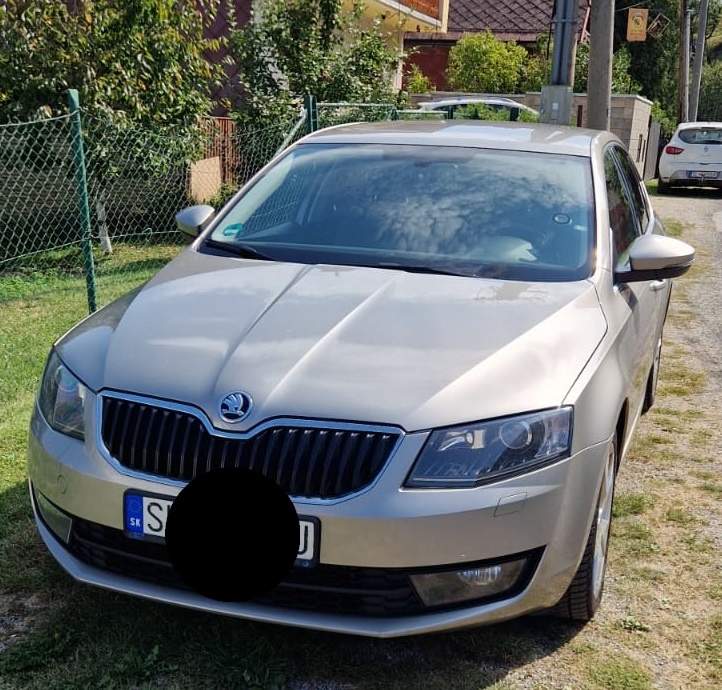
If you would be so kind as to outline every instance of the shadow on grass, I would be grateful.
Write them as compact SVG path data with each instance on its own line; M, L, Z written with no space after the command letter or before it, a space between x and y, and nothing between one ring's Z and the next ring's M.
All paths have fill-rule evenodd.
M16 616L28 615L30 622L15 640L3 640L0 624L0 679L0 687L43 688L234 688L307 690L394 689L439 689L504 687L504 679L511 671L550 654L575 636L581 627L540 617L459 632L383 640L338 635L244 621L157 604L79 584L66 575L47 552L31 520L26 488L24 482L0 494L0 515L11 516L15 526L0 533L4 564L0 570L0 595L13 598Z
M722 190L709 187L684 187L672 188L667 192L660 194L657 187L656 181L648 181L646 184L650 196L662 198L670 198L678 197L694 199L694 198L711 199L720 198L722 195Z

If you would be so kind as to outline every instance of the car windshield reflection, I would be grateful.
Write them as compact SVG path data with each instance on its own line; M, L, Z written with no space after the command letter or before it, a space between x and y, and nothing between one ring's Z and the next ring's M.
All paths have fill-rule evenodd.
M520 280L560 281L585 279L592 273L591 248L593 239L592 186L588 160L564 155L456 147L360 144L331 145L305 144L286 155L253 184L219 220L206 245L209 251L226 249L246 256L284 261L366 266Z

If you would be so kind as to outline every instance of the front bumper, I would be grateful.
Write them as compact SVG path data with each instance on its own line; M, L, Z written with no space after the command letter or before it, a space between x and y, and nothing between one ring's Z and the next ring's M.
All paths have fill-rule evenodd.
M294 501L299 514L317 517L322 525L319 570L302 596L304 573L297 573L302 585L272 598L273 603L246 602L240 603L217 602L180 586L161 552L139 554L130 561L156 560L157 570L131 578L122 557L114 562L108 554L129 555L122 529L122 496L127 489L174 496L180 490L152 480L121 474L101 456L89 441L81 442L55 433L36 412L32 421L29 451L30 486L75 519L69 547L60 542L38 516L36 501L32 500L40 533L54 557L77 580L123 593L209 612L314 629L383 637L447 630L502 621L552 606L563 596L578 566L586 541L607 444L593 446L549 467L491 485L465 490L407 490L399 488L426 435L407 435L394 458L373 486L349 499L331 502ZM516 554L528 554L532 565L520 580L522 588L512 588L503 599L475 601L442 610L425 610L409 582L408 573L503 559ZM379 588L392 594L379 604L377 590L370 589L363 578L384 578ZM347 594L344 606L327 605L344 588ZM98 539L109 548L97 549ZM363 605L353 609L355 598Z

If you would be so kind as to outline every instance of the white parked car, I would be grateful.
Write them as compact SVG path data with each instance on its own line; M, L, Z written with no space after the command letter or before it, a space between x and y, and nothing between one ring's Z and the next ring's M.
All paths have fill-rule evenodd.
M595 614L602 598L616 474L641 414L653 404L672 279L689 270L695 251L679 239L667 237L622 141L609 132L533 124L447 120L346 125L321 130L300 140L263 169L217 214L208 206L193 206L177 214L179 227L194 238L192 245L143 286L86 319L54 344L43 376L29 435L29 480L38 528L51 553L72 576L87 583L150 599L243 618L331 631L386 637L494 623L540 610L583 622ZM259 473L280 487L295 509L290 569L277 586L250 600L214 598L183 581L165 535L187 488L227 470ZM236 493L219 489L207 503L233 519L208 523L204 508L188 514L207 550L196 560L209 577L241 581L266 565L248 536L274 521L260 500L244 519L235 519ZM232 555L228 571L213 556L224 549Z
M689 122L680 124L661 154L659 162L658 191L663 194L676 187L714 187L722 190L722 122Z

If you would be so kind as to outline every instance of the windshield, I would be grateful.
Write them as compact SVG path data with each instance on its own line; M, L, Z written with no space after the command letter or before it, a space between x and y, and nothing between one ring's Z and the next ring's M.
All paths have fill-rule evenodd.
M303 263L357 265L522 280L577 280L590 276L593 234L592 185L588 159L570 156L459 147L359 144L330 145L307 143L292 150L265 173L222 215L205 246L252 257Z

